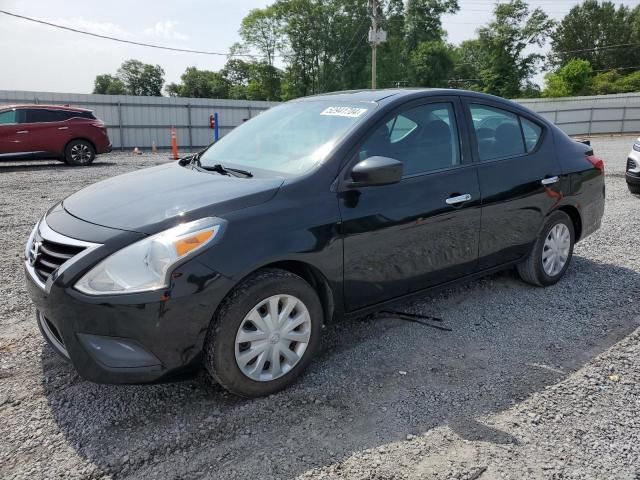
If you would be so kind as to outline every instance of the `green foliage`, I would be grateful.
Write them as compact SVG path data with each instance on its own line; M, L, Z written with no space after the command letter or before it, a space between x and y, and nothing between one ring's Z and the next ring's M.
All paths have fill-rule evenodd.
M147 96L161 96L164 83L164 70L158 65L145 64L135 59L131 59L124 62L118 70L116 76L125 84L128 95Z
M122 81L118 78L112 75L106 74L101 75L97 75L94 82L94 88L93 93L98 94L119 95L126 94L126 87Z
M591 88L593 74L593 70L589 62L585 60L573 59L555 73L550 73L545 76L546 83L546 87L543 93L544 97L556 97L588 95Z
M198 98L228 98L230 85L228 81L221 73L207 70L200 70L195 67L189 67L181 76L181 84L171 83L166 87L167 93L171 96L176 96Z
M263 9L253 9L249 13L242 21L239 33L246 44L257 49L269 65L273 65L274 55L284 46L283 41L282 23L277 13L276 7L270 6Z
M405 23L405 44L407 51L411 53L419 46L421 42L432 42L441 40L444 35L442 28L441 15L448 13L454 13L459 10L458 0L406 0Z
M640 48L632 46L617 48L599 48L597 47L636 43L640 42L640 8L636 7L633 11L621 4L617 9L613 3L609 1L586 0L581 4L573 7L570 11L562 20L551 36L551 51L549 59L553 65L560 66L567 64L571 59L576 58L587 60L595 71L607 69L622 68L640 64Z
M504 97L511 98L519 96L522 89L530 86L530 79L537 71L543 57L540 53L526 53L533 48L541 47L554 26L553 22L539 7L530 12L528 5L522 0L510 0L510 2L496 4L494 11L494 20L478 31L480 44L485 56L486 63L480 68L480 77L483 91Z
M440 40L435 40L431 41L422 41L418 45L410 54L409 61L411 68L411 73L412 85L424 87L444 88L448 86L448 81L454 69L454 61L452 48Z

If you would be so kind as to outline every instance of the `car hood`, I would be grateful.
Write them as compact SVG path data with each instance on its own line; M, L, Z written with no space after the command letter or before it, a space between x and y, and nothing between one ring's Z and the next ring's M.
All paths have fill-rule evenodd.
M63 207L70 214L85 221L102 226L151 234L184 221L210 216L221 216L226 213L266 202L274 196L283 182L283 178L240 178L195 170L173 163L140 170L101 181L71 195L63 201Z

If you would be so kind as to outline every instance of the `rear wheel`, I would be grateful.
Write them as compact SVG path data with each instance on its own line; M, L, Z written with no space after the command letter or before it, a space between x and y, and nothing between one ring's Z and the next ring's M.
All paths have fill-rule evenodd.
M636 195L640 194L640 185L633 185L628 183L627 185L629 190L632 194L636 194Z
M205 366L214 379L232 393L246 397L256 397L272 394L290 385L306 368L319 346L322 323L322 308L316 292L304 279L287 271L275 269L266 269L258 272L241 283L224 301L209 329L205 343Z
M66 146L65 153L65 161L68 165L75 166L85 166L91 164L95 158L95 149L90 143L84 140L76 139L78 140L73 140Z
M561 211L556 211L550 215L535 243L533 248L526 260L517 266L520 277L527 282L539 286L547 286L552 285L559 281L566 271L571 261L575 239L573 222L567 214Z

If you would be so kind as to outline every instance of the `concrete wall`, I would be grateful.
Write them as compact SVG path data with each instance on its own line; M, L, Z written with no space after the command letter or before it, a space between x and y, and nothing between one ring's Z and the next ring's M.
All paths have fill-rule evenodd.
M0 91L0 104L32 103L67 104L91 110L106 123L111 141L116 149L121 148L130 149L134 147L149 148L153 141L160 149L171 145L170 130L172 126L176 127L179 146L181 150L196 149L207 145L213 141L213 131L209 127L209 115L218 112L221 136L248 119L278 103L275 102L162 97L143 97L119 95L68 94L62 93L18 91Z

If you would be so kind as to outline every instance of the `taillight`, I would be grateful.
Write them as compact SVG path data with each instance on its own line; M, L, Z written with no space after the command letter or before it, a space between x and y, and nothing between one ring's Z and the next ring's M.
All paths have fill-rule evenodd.
M603 173L604 173L604 167L605 169L604 161L600 158L594 155L587 155L586 159L587 158L593 166L599 170Z

